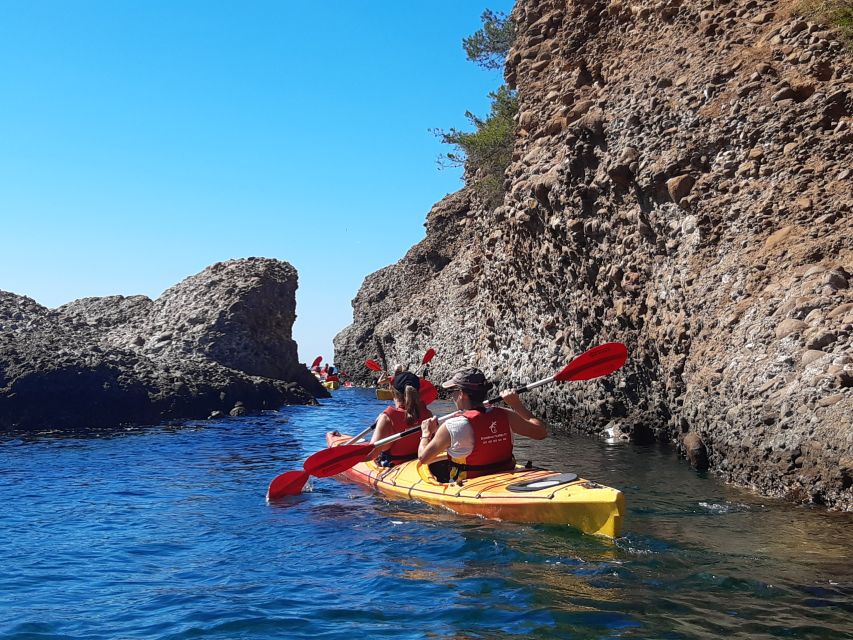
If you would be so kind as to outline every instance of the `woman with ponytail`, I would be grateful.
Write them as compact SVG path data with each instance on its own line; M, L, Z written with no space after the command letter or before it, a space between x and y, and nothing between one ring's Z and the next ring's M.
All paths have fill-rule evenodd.
M422 402L419 395L420 379L412 372L404 371L394 376L392 387L394 395L394 405L387 408L378 416L371 443L395 434L400 433L413 426L419 424L433 415ZM393 466L403 461L416 458L418 451L418 441L416 437L409 436L374 450L374 455L379 452L378 463L382 466Z

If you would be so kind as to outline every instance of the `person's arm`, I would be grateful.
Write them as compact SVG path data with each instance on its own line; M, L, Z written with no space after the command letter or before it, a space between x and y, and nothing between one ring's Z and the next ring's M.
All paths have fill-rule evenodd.
M421 423L421 437L418 448L418 458L421 463L427 463L431 462L446 452L451 443L450 435L445 425L439 426L437 418L431 417Z
M374 443L389 436L393 435L393 425L389 417L383 411L376 420L376 425L370 443ZM392 442L374 448L369 454L367 459L375 459L381 453L391 448L394 443Z
M513 432L533 439L540 440L546 438L548 434L547 430L548 426L546 422L538 418L524 406L515 390L508 390L501 393L502 400L513 410L507 413L510 426Z

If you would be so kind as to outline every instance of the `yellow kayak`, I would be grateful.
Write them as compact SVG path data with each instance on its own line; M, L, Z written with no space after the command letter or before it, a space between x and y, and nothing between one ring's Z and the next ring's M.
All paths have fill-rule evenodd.
M322 384L326 389L332 390L336 390L340 388L340 382L338 381L323 381Z
M376 388L376 398L379 400L393 400L394 396L392 390L388 388Z
M459 514L480 516L484 518L520 522L570 525L585 533L607 536L613 538L619 536L625 511L625 500L621 491L580 478L576 474L560 473L543 469L518 466L512 471L487 475L465 481L461 484L439 482L434 476L431 468L439 472L444 461L440 460L426 466L413 459L391 468L380 467L372 462L360 462L338 476L372 488L388 496L420 500L430 504L444 507ZM352 438L335 432L330 432L325 436L330 447L346 443Z

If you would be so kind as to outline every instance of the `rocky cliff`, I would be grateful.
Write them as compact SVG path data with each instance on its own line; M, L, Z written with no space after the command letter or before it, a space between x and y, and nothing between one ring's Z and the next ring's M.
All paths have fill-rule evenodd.
M298 361L291 330L295 317L296 270L289 264L271 259L249 258L216 264L170 288L154 301L144 296L87 298L50 310L25 297L0 291L0 429L80 429L115 426L124 423L153 423L176 418L203 418L216 411L255 411L291 403L308 403L327 393Z
M376 356L375 339L379 339L390 359L416 363L428 346L437 350L432 377L467 363L479 366L506 386L547 376L576 354L605 340L626 342L631 359L619 373L602 380L542 389L526 399L559 428L578 428L594 434L615 427L637 440L671 441L698 466L708 466L726 480L768 495L853 511L853 85L853 58L832 30L793 15L790 2L743 0L520 0L512 13L520 31L505 68L506 81L517 89L520 103L512 162L506 172L506 198L494 211L484 206L469 186L437 203L426 218L427 237L398 263L368 277L354 301L354 324L337 335L335 360L350 372L363 371L363 359Z

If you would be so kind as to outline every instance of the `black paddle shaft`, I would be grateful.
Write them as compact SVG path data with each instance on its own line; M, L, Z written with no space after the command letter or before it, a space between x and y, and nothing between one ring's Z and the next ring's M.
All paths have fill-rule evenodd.
M498 395L493 398L488 400L487 403L492 405L498 402L502 401L502 397ZM524 393L530 390L527 385L525 385L515 389L515 393Z

